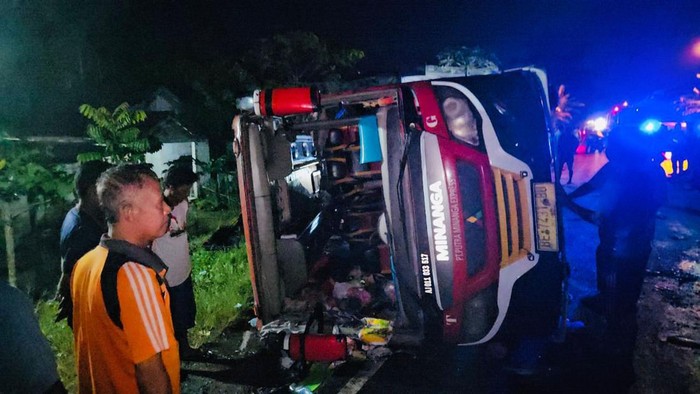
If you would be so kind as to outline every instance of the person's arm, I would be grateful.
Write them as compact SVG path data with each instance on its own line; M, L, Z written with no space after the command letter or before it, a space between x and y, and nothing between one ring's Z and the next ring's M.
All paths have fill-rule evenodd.
M145 394L167 394L172 393L172 389L169 378L162 360L160 352L159 353L146 360L137 364L136 365L136 377L140 393Z
M584 220L590 223L598 225L600 222L600 214L595 211L582 206L578 204L571 200L565 201L565 206Z
M163 298L164 287L157 281L155 272L151 269L137 263L127 262L119 270L117 280L118 299L120 306L120 316L124 333L128 341L133 361L136 367L136 373L137 383L141 392L148 393L169 393L176 389L174 385L179 384L179 360L168 351L178 348L172 330L172 326L167 320L170 316Z
M34 310L34 306L30 298L24 293L0 279L0 334L0 348L3 353L0 357L0 369L5 374L0 376L0 392L17 393L34 393L45 392L66 393L65 389L59 378L54 354L50 344L42 332Z
M558 183L556 185L557 199L560 203L563 206L570 209L573 212L579 216L584 220L593 224L599 224L599 214L592 210L582 206L575 202L572 197L572 194L567 194L563 187ZM576 190L577 192L580 188Z
M590 183L590 181L585 183L576 189L572 192L568 194L569 199L574 199L588 194L596 190L595 184Z
M613 170L610 165L607 163L597 171L590 180L585 183L572 192L568 194L568 197L572 199L580 197L590 193L599 189L607 182Z

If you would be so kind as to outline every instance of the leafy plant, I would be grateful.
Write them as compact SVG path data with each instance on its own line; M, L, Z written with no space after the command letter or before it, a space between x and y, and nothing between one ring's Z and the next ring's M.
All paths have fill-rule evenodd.
M52 166L45 163L39 150L33 149L26 143L0 135L0 200L8 202L16 200L21 196L36 196L47 200L64 197L70 193L72 187L68 175L57 166Z
M78 154L77 158L80 163L94 160L106 160L111 163L136 162L144 162L146 153L158 151L161 147L161 143L155 138L149 138L139 129L138 125L146 120L145 110L132 110L127 102L118 105L112 113L104 107L96 108L88 104L84 104L79 107L80 113L92 122L86 127L86 133L99 146L103 148L103 152L89 152Z
M356 49L341 49L333 48L330 44L313 33L296 31L274 36L270 39L261 39L245 55L243 61L243 68L249 71L257 81L259 85L265 87L314 83L332 83L341 81L342 73L352 69L358 61L364 58L364 52Z
M437 56L440 66L464 68L469 74L468 70L480 70L499 71L499 61L495 54L489 52L479 47L470 48L470 47L463 46L458 48L447 48L441 51Z
M561 129L572 121L573 115L585 105L571 97L570 93L567 92L565 85L560 85L557 90L557 105L552 111L552 119L555 129Z
M52 300L48 301L40 300L36 306L36 310L41 330L50 343L56 358L58 372L61 379L68 392L76 392L77 385L76 364L75 366L73 333L64 320L56 323L55 318L58 311L58 302Z
M218 209L225 208L232 208L240 206L237 178L235 170L236 163L231 153L223 155L207 163L201 162L197 162L203 172L209 174L209 181L203 185L206 193L201 200L196 203Z
M71 186L68 175L58 167L43 164L43 158L39 151L31 148L24 142L10 139L0 135L0 221L4 228L5 247L8 269L8 280L12 285L16 284L15 249L14 231L12 224L17 215L24 213L11 211L9 203L18 200L23 196L27 198L29 212L40 205L45 205L56 199L60 199L70 194Z
M693 94L682 95L679 99L678 103L683 115L686 116L700 113L700 90L697 86L692 89ZM700 77L700 72L696 76Z
M196 207L206 212L211 212L229 209L234 209L240 205L237 179L235 169L235 160L231 152L220 156L207 162L195 159L188 155L184 155L174 160L164 163L170 168L174 166L183 166L190 167L194 163L198 168L200 179L200 187L202 192L194 202Z

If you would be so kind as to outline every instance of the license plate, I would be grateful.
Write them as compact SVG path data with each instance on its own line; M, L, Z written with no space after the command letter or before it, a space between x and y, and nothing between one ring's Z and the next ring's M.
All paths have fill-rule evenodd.
M558 232L556 202L554 183L534 183L535 212L535 221L537 249L541 251L551 251L555 252L559 250L558 241Z

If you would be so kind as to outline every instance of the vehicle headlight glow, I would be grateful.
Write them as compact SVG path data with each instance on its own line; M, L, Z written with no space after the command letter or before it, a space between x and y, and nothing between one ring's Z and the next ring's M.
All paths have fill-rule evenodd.
M593 121L594 130L600 132L608 128L608 122L606 118L602 117L598 117Z
M648 119L641 124L639 129L644 132L650 134L657 132L660 128L661 126L661 122L657 120L653 119Z

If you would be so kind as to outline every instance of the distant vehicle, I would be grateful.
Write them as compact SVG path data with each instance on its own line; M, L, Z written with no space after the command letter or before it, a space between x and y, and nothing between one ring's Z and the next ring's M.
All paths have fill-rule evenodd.
M579 138L584 149L584 153L588 154L598 152L603 152L607 145L608 134L610 131L608 117L598 116L599 117L592 118L583 123L579 131Z
M581 139L585 148L585 153L589 154L591 153L602 152L605 150L607 143L607 133L586 128L580 130Z
M392 321L395 337L418 341L430 338L452 344L473 345L488 341L501 332L546 336L561 327L566 298L562 290L566 277L560 216L551 169L549 109L544 71L523 67L497 74L417 81L324 95L311 88L281 88L254 92L254 110L235 117L233 125L243 219L255 299L255 311L261 323L299 320L299 306L321 302L329 314L340 307L341 315L384 317Z

